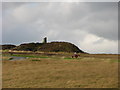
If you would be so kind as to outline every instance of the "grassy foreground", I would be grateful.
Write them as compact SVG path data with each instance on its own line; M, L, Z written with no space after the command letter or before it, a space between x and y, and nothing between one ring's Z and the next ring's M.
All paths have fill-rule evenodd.
M106 58L105 55L101 58L96 56L97 57L93 57L93 55L92 55L88 57L84 57L84 55L81 57L77 59L72 59L71 57L61 56L63 57L53 56L38 56L34 57L29 55L29 58L22 60L17 60L13 61L9 60L10 56L3 56L3 77L2 75L3 81L3 88L117 88L118 86L118 63L119 63L117 58L118 57L113 55L113 58L109 57Z

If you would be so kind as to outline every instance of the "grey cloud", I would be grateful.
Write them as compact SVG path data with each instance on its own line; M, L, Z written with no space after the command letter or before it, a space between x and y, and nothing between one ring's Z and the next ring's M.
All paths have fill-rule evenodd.
M90 34L94 35L101 38L111 41L116 41L118 40L117 31L118 33L117 26L117 11L117 3L93 3L79 3L81 2L73 3L75 2L69 3L50 3L46 2L48 3L43 2L45 3L4 3L3 8L3 35L3 43L13 43L17 44L23 42L36 41L40 41L44 36L48 36L49 40L49 41L56 40L64 40L72 42L76 44L76 45L80 45L80 43L84 42L84 38L85 38ZM103 43L104 42L100 39L101 40L95 41L94 45L95 45L99 42Z
M96 41L92 43L94 44L99 44L103 42L105 40L102 38Z
M22 5L27 4L24 2L13 2L15 3L11 2L2 2L2 4L3 10L12 9L13 9Z

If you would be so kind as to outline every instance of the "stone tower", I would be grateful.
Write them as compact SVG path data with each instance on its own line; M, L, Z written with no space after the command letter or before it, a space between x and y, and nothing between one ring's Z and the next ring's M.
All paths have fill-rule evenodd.
M43 39L43 43L47 43L47 37L46 37L44 38Z

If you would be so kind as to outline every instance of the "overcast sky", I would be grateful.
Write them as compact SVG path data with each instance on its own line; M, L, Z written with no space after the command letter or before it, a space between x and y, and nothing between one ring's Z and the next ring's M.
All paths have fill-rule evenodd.
M39 2L33 3L28 2L24 3L20 2L4 2L2 6L3 22L2 21L3 27L2 36L3 44L14 44L18 45L22 43L38 42L42 42L42 40L45 36L48 37L48 42L55 41L63 41L70 42L74 44L80 48L80 49L89 53L117 53L118 51L118 3L116 2L65 2Z

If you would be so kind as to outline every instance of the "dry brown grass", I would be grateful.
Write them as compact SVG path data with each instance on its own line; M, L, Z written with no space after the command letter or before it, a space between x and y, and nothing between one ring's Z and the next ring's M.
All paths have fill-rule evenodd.
M62 59L42 58L31 58L26 60L10 61L3 61L3 88L117 88L118 86L118 62L113 62L113 59L109 58L105 59L103 58L85 57L84 58L76 59L66 59L60 58ZM39 60L37 61L31 61L33 60Z

